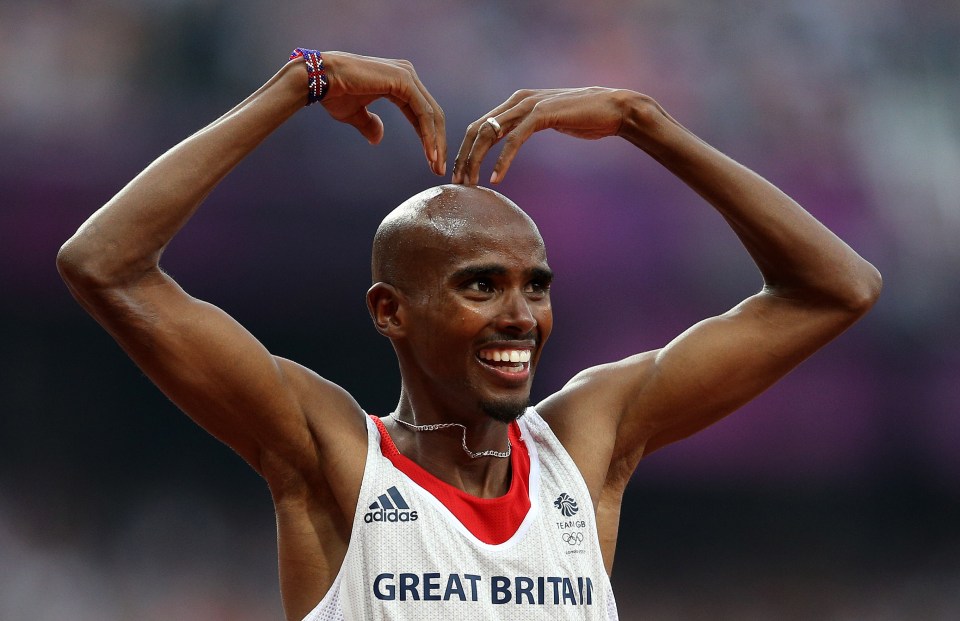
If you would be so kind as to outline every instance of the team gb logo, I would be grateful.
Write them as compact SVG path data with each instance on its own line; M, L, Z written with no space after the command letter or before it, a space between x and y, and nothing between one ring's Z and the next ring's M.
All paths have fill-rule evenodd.
M561 493L559 497L553 502L554 506L566 517L570 517L576 514L579 509L576 501L566 493Z

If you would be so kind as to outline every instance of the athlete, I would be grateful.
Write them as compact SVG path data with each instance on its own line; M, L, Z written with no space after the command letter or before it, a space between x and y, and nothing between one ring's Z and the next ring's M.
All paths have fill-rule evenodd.
M396 411L382 418L370 417L346 391L293 361L274 356L225 312L184 292L159 266L161 252L221 179L265 138L306 104L319 101L333 119L352 125L373 144L383 137L383 124L366 106L381 97L397 105L415 129L432 172L445 175L447 155L444 114L408 62L299 49L279 72L243 102L157 159L83 224L58 254L58 267L75 296L156 384L203 428L230 446L267 481L276 510L281 591L287 620L496 618L501 619L614 619L617 613L608 579L613 563L622 494L640 459L661 447L695 433L751 399L862 316L879 296L880 277L873 267L772 184L715 150L672 119L652 98L635 92L603 88L520 91L470 125L456 156L451 183L424 191L388 214L375 235L368 307L376 329L392 341L403 379ZM732 227L762 273L764 288L728 312L695 325L662 348L584 370L534 408L528 405L532 377L551 331L550 270L542 239L530 217L500 194L478 186L480 165L495 144L503 143L490 182L502 181L524 140L544 128L587 139L619 135L649 155L703 197Z

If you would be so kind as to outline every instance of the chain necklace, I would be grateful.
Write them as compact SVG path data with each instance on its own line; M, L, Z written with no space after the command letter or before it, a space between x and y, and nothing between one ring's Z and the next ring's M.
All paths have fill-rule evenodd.
M407 427L416 431L433 431L447 428L458 427L463 430L462 441L462 449L473 459L477 459L486 456L500 458L506 458L510 457L512 450L512 444L508 438L507 442L508 446L506 451L489 450L478 452L473 452L467 447L466 440L467 429L464 425L457 423L443 423L419 425L408 422L400 419L395 415L393 420Z

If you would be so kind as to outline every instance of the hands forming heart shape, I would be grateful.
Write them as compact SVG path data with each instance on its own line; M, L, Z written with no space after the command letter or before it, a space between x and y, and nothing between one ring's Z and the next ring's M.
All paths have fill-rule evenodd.
M501 104L485 113L468 125L455 159L452 176L452 183L477 185L480 165L493 146L500 141L504 143L490 178L490 183L497 184L503 179L522 144L535 132L551 129L580 138L591 140L619 134L637 143L623 132L628 124L623 120L641 104L663 113L653 100L633 91L599 87L582 88L530 89L516 91ZM410 61L376 58L341 52L324 52L323 57L329 87L321 104L334 119L354 126L370 143L378 143L383 137L383 125L379 116L366 109L376 99L388 99L401 110L419 135L427 161L435 174L446 175L447 145L443 110L423 84Z

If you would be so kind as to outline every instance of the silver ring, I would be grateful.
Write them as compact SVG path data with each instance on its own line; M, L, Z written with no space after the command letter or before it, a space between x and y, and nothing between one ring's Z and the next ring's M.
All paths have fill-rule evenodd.
M484 122L484 124L489 124L494 131L498 139L502 137L503 133L501 126L497 120L493 117L488 117Z

